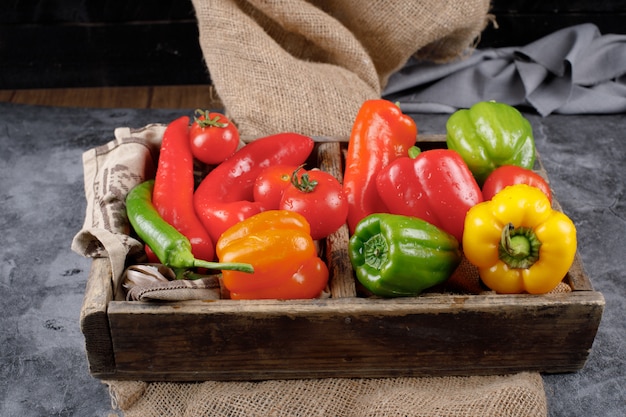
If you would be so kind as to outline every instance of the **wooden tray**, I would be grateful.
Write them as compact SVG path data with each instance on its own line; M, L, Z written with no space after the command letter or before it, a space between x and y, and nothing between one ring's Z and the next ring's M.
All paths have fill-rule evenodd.
M601 293L594 291L578 254L564 281L572 291L538 295L499 295L488 292L480 293L429 292L417 297L389 299L359 297L347 252L348 230L344 227L326 241L326 253L331 276L330 286L331 298L310 300L196 301L158 303L114 301L109 259L94 259L87 284L80 322L85 341L90 372L95 378L107 379L155 381L250 380L340 377L381 377L503 374L524 371L537 371L551 373L576 371L583 367L593 343L604 309L604 299ZM320 167L341 178L343 143L329 141L316 145L316 155ZM419 145L424 149L442 146L446 137L421 135ZM537 170L546 175L539 160Z

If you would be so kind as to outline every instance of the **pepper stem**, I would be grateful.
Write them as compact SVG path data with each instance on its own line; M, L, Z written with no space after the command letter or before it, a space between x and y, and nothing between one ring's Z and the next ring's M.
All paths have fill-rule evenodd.
M364 253L364 260L367 265L375 269L379 270L387 261L389 248L386 240L382 234L376 234L363 243Z
M217 262L213 262L196 259L193 260L193 266L203 268L221 270L231 270L249 273L253 273L254 269L252 265L247 263L233 263L223 262L225 263Z
M421 153L421 149L420 148L416 146L413 146L408 149L408 157L412 159L414 159Z
M499 258L511 268L516 269L526 269L531 267L539 258L539 251L541 243L532 229L524 227L515 228L512 223L508 223L502 230L499 248Z

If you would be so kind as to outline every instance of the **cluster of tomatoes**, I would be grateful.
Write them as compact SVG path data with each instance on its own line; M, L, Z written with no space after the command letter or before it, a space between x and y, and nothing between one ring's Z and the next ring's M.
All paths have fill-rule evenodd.
M348 213L348 203L341 184L332 174L318 169L306 170L303 165L296 165L289 163L269 164L261 170L254 183L252 190L252 197L255 203L259 203L265 210L287 210L299 213L310 223L312 238L316 240L326 237L345 224ZM208 165L220 164L235 154L240 141L237 127L223 114L203 111L196 117L189 130L191 149L194 158Z

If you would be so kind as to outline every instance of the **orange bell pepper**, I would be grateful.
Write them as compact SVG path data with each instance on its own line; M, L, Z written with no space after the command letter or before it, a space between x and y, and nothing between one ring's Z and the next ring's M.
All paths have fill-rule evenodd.
M216 252L219 259L223 260L227 259L250 263L254 269L253 273L232 273L228 271L222 272L224 286L229 290L232 299L293 299L318 297L327 284L329 272L325 262L317 256L317 249L310 233L310 225L303 216L295 212L284 210L268 210L252 216L236 224L225 231L216 244Z

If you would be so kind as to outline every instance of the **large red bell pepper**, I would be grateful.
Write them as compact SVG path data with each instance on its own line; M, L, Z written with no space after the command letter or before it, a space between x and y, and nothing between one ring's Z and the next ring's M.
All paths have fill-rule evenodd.
M382 170L377 177L376 183L378 192L390 213L418 217L432 224L454 236L460 243L462 240L465 217L468 210L475 205L483 201L482 192L467 165L456 151L444 149L436 149L419 153L416 157L402 157L397 159Z
M385 204L379 198L376 188L376 177L380 170L398 157L408 155L408 149L415 144L417 133L417 126L412 118L403 114L400 108L392 102L382 99L365 101L356 116L349 141L343 182L343 186L349 206L347 221L351 234L359 222L369 214L384 211Z
M265 168L272 165L285 164L298 166L304 163L310 155L314 145L313 138L295 133L281 133L257 139L243 147L207 174L196 190L193 201L195 209L214 242L218 240L222 233L237 223L264 210L260 202L254 202L253 191L256 179Z

